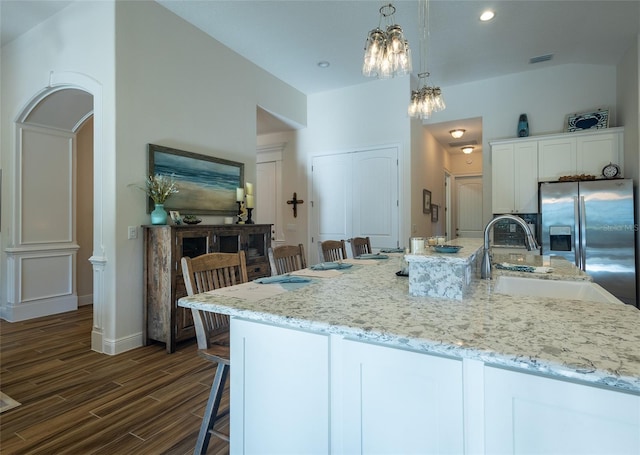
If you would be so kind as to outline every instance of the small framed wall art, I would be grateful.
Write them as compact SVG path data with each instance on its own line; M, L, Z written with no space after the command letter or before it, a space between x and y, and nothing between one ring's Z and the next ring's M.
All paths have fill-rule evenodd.
M179 225L181 224L181 220L180 215L178 211L171 210L170 213L170 217L172 221L175 225Z
M431 204L431 221L434 222L438 222L439 208L439 206L435 204Z
M579 114L568 114L564 131L571 132L593 129L604 129L609 127L609 109L598 109L597 111L581 113Z
M426 214L430 214L431 212L431 193L429 190L423 189L423 213Z

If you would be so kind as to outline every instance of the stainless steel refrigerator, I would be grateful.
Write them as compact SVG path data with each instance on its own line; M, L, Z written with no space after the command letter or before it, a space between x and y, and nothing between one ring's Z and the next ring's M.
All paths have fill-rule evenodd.
M541 234L542 254L562 256L592 276L595 281L622 301L636 306L635 265L635 234L633 184L631 179L604 180L571 182L548 182L540 183L539 191L541 220Z

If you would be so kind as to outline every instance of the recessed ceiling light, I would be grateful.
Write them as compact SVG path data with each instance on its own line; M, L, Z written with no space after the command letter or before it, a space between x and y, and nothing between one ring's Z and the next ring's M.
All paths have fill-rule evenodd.
M331 64L327 61L321 61L316 64L321 68L328 68L330 65Z
M464 134L466 130L462 129L453 129L455 130L451 130L450 133L453 138L457 139L461 138Z
M489 10L485 11L480 15L480 20L483 21L489 21L495 17L495 13L493 11Z
M474 149L474 147L463 147L462 149L463 153L468 154L472 153Z

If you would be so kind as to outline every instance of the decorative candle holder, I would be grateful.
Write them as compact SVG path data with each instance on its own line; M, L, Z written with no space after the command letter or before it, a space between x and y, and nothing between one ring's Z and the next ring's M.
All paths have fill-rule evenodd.
M247 214L247 219L245 223L248 224L255 224L253 220L252 219L252 212L253 208L247 208L248 216Z
M242 222L242 209L241 211L242 205L242 201L236 201L238 205L237 219L236 224L241 224Z

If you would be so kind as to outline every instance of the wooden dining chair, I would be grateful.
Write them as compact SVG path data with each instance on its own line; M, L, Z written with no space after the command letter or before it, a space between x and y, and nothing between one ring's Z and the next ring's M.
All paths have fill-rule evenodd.
M217 364L216 372L212 385L194 452L198 454L205 454L212 434L228 442L230 436L213 429L215 422L229 412L220 413L219 408L230 368L229 327L229 316L192 308L192 312L198 346L198 354L207 360ZM193 258L185 257L181 259L182 270L186 289L188 296L228 286L244 283L248 281L245 253L241 251L237 253L210 253Z
M320 261L325 262L332 262L339 261L347 259L347 254L345 242L344 240L325 240L327 241L318 242L319 256Z
M303 244L295 245L283 245L274 247L268 249L268 253L272 276L279 275L306 268L307 268Z
M351 246L352 254L354 258L355 258L363 254L372 254L372 250L371 246L370 239L367 235L367 237L356 237L349 239Z

